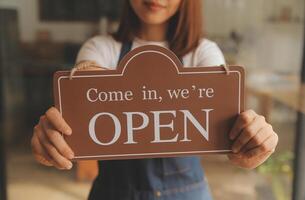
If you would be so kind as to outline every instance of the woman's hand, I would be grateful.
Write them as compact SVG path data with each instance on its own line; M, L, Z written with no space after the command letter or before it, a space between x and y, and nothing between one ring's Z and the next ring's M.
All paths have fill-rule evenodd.
M273 130L272 126L266 122L264 117L255 113L253 110L247 110L239 115L234 125L229 134L230 139L234 141L232 147L233 153L228 155L229 160L234 164L240 167L252 169L260 165L274 152L278 142L278 136Z
M44 115L40 117L39 123L35 126L31 142L32 149L33 155L34 153L35 158L38 162L47 166L54 166L59 169L72 169L72 162L70 161L74 156L73 152L64 139L62 135L63 134L68 136L72 134L72 130L65 121L62 117L60 113L55 107L51 107Z
M31 144L32 150L36 160L40 163L47 166L54 166L59 169L71 169L73 165L72 164L71 160L74 156L74 153L68 145L64 139L62 135L66 135L68 136L72 134L72 130L69 126L65 121L59 111L55 107L51 107L45 114L46 115L41 116L39 122L34 128L33 137L32 135ZM106 69L99 66L94 62L90 61L83 61L78 63L74 69L73 67L73 71L80 70L99 70Z

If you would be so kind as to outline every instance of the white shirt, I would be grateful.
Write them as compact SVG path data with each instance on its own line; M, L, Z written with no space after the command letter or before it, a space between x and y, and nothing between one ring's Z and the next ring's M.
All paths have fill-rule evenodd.
M116 69L118 61L122 44L118 42L111 36L95 36L87 41L82 47L79 52L77 58L76 63L83 61L93 61L103 67L111 69ZM191 52L187 54L183 57L183 63L185 67L190 67L203 66L201 67L210 66L218 66L226 63L223 54L219 48L216 43L204 38L199 41L200 42L196 49ZM163 47L168 47L168 42L161 42L147 41L137 38L133 41L132 48L133 49L140 46L151 44L155 45L159 45Z

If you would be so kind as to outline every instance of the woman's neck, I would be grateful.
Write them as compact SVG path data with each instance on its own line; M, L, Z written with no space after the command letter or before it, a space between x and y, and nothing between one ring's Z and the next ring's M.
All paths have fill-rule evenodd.
M139 32L138 37L144 40L153 41L165 41L166 39L166 37L167 23L163 24L153 25L144 24L144 22L141 27L141 31Z

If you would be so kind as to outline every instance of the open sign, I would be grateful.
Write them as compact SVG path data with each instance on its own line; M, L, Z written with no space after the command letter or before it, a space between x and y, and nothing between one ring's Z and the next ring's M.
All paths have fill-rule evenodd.
M244 71L242 67L236 66L230 66L228 75L222 67L183 67L180 61L171 51L158 46L148 45L133 50L126 55L115 70L89 71L77 71L71 81L69 77L70 71L59 71L54 74L54 89L55 105L73 130L73 134L65 138L75 154L75 159L128 159L154 157L182 156L206 153L223 153L230 152L231 141L229 139L228 134L237 116L244 108Z

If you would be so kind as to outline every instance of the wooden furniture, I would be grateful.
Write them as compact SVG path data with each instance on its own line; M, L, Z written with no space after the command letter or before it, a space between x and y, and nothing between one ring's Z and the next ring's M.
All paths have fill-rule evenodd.
M86 161L78 161L77 164L76 173L76 177L78 181L90 181L94 180L98 173L98 168L97 161L95 160L90 160Z
M293 83L286 86L282 87L277 84L270 85L266 84L262 87L254 84L248 85L246 86L246 90L248 95L252 95L259 99L260 102L261 114L265 116L268 121L270 118L270 113L274 102L280 103L298 112L305 114L305 85L298 83L296 75L295 77L285 77L291 79Z

